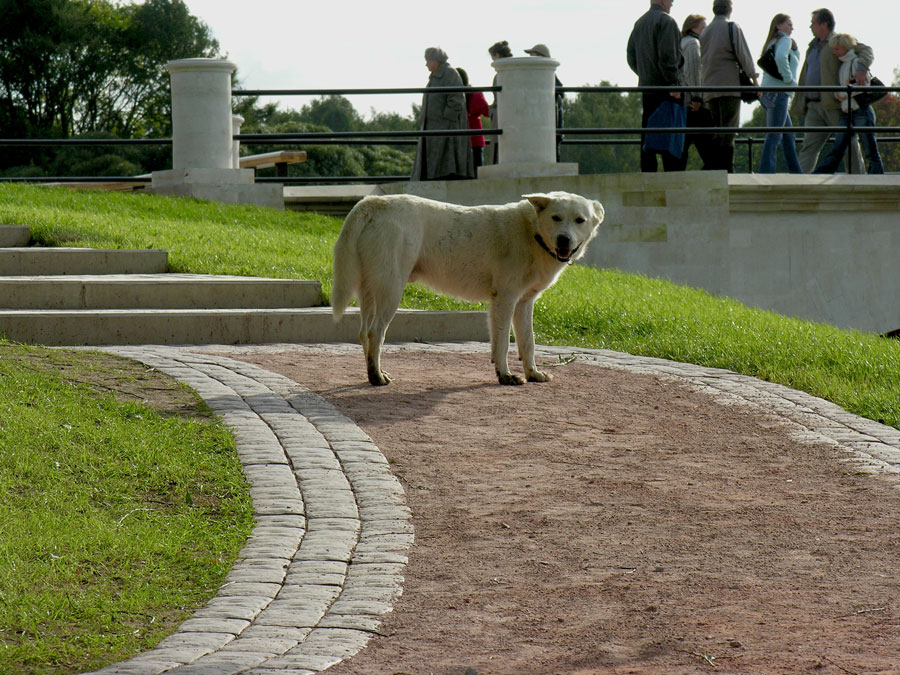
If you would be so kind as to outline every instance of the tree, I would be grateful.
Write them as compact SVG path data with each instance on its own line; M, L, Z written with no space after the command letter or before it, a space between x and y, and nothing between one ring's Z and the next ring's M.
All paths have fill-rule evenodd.
M564 126L570 128L582 128L641 127L641 103L640 94L630 94L581 92L572 100L566 98L563 103ZM571 145L563 143L561 153L561 162L578 162L580 173L585 174L639 171L639 148L638 144L618 145L611 144ZM609 139L621 139L621 136L600 135L588 137L569 135L569 140L583 140L588 138ZM606 81L597 86L611 86Z
M234 112L244 117L242 133L303 133L337 131L380 131L410 129L416 129L415 120L392 113L375 114L370 121L363 120L347 98L333 95L317 99L297 110L280 110L274 102L260 107L256 97L241 98L234 107ZM264 144L242 144L242 154L255 154L293 147L307 152L307 162L290 165L288 169L289 177L346 176L384 176L409 175L412 169L414 146L399 146L405 149L382 145L325 145L302 141L292 146ZM274 170L263 170L259 175L266 175Z
M169 59L216 56L219 48L205 24L190 15L182 0L148 0L142 4L118 5L106 0L0 0L0 14L5 18L0 25L0 132L5 136L69 136L102 130L120 136L160 136L169 134L169 77L162 67Z

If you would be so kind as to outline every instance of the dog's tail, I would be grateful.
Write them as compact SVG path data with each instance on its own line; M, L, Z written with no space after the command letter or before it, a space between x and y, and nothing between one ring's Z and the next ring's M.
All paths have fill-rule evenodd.
M360 269L357 246L357 241L359 234L368 218L368 209L365 204L365 198L351 210L346 218L334 248L332 289L331 294L331 303L334 321L339 321L344 311L358 291L360 283Z

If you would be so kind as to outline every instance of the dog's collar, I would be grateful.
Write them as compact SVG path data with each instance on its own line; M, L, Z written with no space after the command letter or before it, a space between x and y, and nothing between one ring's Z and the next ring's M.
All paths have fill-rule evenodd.
M538 232L534 238L545 251L558 262L568 264L570 265L574 263L574 256L580 246L573 250L571 256L567 259L562 259L549 248Z

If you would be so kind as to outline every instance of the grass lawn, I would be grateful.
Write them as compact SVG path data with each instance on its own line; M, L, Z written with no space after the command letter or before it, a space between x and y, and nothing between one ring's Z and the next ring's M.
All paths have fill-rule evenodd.
M216 592L252 527L252 507L230 433L210 415L193 392L150 368L108 355L0 344L0 673L85 672L150 648Z
M155 416L136 404L118 404L60 380L54 358L42 351L40 379L0 389L0 486L0 671L21 663L65 663L75 641L84 652L139 616L159 616L189 603L175 592L145 592L139 603L124 586L136 580L152 585L165 580L154 555L135 561L136 549L155 551L171 545L173 568L185 578L199 575L192 600L211 590L239 547L246 525L246 496L237 487L238 468L226 434L216 425ZM539 343L610 349L722 368L786 385L830 400L853 412L900 428L900 341L783 317L700 291L636 275L575 266L535 304L535 329ZM111 194L0 184L0 222L29 225L36 240L47 245L167 249L172 271L312 279L322 281L325 300L330 292L331 252L342 221L329 217L136 194ZM405 307L436 309L473 308L413 284L404 295ZM212 541L184 538L198 527L194 518L213 503L225 511L209 513L212 521L241 524ZM72 600L86 595L108 595L116 601L85 610ZM143 644L151 644L158 624L146 622L133 629ZM0 346L0 367L22 359L11 345ZM222 462L231 468L214 483L203 472ZM62 483L79 493L44 497L50 486ZM117 487L97 489L89 486L113 473ZM71 516L58 517L57 508L63 502L76 506ZM54 649L40 647L51 633L59 638ZM193 431L160 432L181 423ZM121 432L120 440L104 440L107 430ZM118 544L111 536L123 530L130 535ZM203 486L216 484L215 496L207 498ZM34 370L35 357L16 367ZM123 455L121 447L136 448L137 456ZM182 532L170 530L169 522L184 524ZM32 535L37 544L18 543ZM15 444L14 460L5 456ZM156 461L172 459L160 469Z

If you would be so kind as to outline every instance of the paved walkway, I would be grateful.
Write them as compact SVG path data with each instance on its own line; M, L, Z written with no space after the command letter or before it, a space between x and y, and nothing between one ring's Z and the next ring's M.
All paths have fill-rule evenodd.
M387 461L368 436L325 401L286 378L253 365L227 358L223 353L293 351L306 357L331 353L360 353L357 345L274 345L261 347L121 347L108 351L144 362L190 385L233 430L250 489L256 517L256 528L216 597L152 650L97 673L147 675L170 672L180 675L309 675L329 667L361 650L402 591L402 573L414 534L402 487L391 473ZM798 442L830 443L845 448L855 471L900 473L900 431L849 413L833 404L801 392L727 371L601 350L538 347L538 357L545 360L578 358L598 365L677 380L695 390L709 393L720 404L753 406L783 419ZM485 343L388 345L386 351L399 349L487 353Z

